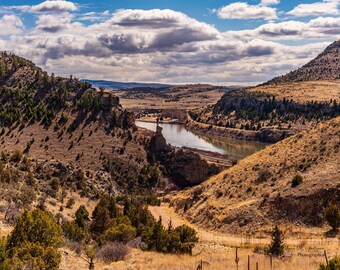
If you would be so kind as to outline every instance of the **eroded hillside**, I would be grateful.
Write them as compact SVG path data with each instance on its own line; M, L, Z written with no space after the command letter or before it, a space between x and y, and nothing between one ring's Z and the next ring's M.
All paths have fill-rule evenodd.
M330 80L334 80L339 79L340 75L340 39L330 45L320 54L314 59L302 67L283 76L277 77L267 82L266 84L278 84L294 82L305 81Z
M90 84L81 82L77 79L71 77L67 79L48 74L26 59L5 53L0 53L1 72L0 87L0 123L1 127L0 138L2 148L10 151L17 150L31 157L49 160L54 159L78 168L82 170L98 170L105 171L109 176L106 180L121 191L126 190L133 192L140 191L140 188L150 188L148 180L156 169L146 161L145 139L136 129L133 114L124 110L121 106L117 97L95 90Z
M319 122L328 120L340 115L340 91L339 74L340 40L329 46L316 58L301 68L284 76L275 78L265 84L254 87L232 91L225 93L217 103L204 109L191 110L190 114L195 123L188 123L188 127L224 136L229 136L249 140L257 140L267 142L276 142L295 134L300 131L309 129ZM204 125L212 125L209 131Z
M285 224L291 226L302 224L306 226L322 226L324 222L324 209L331 203L339 205L340 199L340 118L338 117L312 129L298 134L269 147L241 161L233 167L223 172L197 187L180 193L174 197L172 202L176 209L191 221L203 226L227 232L257 234L264 230L268 229L275 224Z

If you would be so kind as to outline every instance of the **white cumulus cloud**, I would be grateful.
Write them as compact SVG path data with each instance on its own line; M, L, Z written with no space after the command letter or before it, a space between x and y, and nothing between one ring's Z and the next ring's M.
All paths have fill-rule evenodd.
M72 2L61 0L49 0L51 1L46 1L39 4L31 7L31 10L34 12L58 12L75 11L77 10L77 6Z
M22 20L17 16L15 15L4 15L4 16L0 18L0 27L1 31L0 32L0 36L5 36L19 34L23 31L24 27Z
M261 3L261 5L268 6L272 5L276 5L280 3L280 0L262 0Z
M106 79L112 80L174 83L201 82L224 84L254 84L268 80L277 75L283 74L307 62L321 52L328 42L316 42L315 39L334 38L340 35L340 18L322 17L306 22L289 21L276 23L270 22L250 30L221 32L213 26L182 13L167 9L137 10L127 9L114 12L98 13L49 12L35 13L32 17L36 18L35 25L26 30L20 18L14 15L0 16L0 28L5 34L4 38L0 37L0 50L7 50L32 60L43 68L62 76L74 75L79 78ZM279 39L312 39L309 44L296 46L280 44ZM267 0L257 6L268 7L277 1ZM102 15L101 21L95 18Z
M327 39L332 40L340 38L340 18L330 17L319 17L306 22L296 21L295 20L277 23L270 23L264 24L254 29L245 30L239 31L228 31L227 33L235 38L247 40L257 38L257 37L274 40L304 40Z
M308 4L300 4L297 6L292 10L287 13L289 14L298 17L314 16L331 15L338 15L339 11L338 7L340 3L340 1L338 0L325 0L321 2L316 2Z
M223 19L257 19L274 20L278 18L277 16L276 9L271 7L267 6L269 2L273 3L273 1L264 1L262 5L250 5L244 2L238 2L228 5L216 10L218 16Z

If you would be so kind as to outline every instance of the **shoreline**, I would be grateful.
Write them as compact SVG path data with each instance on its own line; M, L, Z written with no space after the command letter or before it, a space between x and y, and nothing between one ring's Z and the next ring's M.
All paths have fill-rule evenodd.
M166 118L162 120L158 120L160 124L176 124L180 125L184 127L190 131L208 135L215 136L222 138L227 138L251 142L270 143L270 144L279 142L280 141L296 134L296 132L289 130L282 130L265 128L256 131L252 130L246 130L230 128L223 127L206 124L195 121L187 114L187 117L185 121L180 121L177 119ZM157 117L145 117L135 120L138 121L148 123L157 123Z
M292 136L296 134L290 130L265 129L257 130L258 131L250 130L246 130L230 128L216 126L198 122L195 121L188 116L188 118L184 124L183 124L188 130L219 137L224 138L228 138L252 142L266 143L271 144L275 143Z
M177 124L181 125L184 123L180 121L179 121L176 119L168 119L164 120L159 120L158 123L163 124ZM155 117L152 117L148 118L142 118L136 119L136 122L154 123L157 123L157 121Z
M222 154L218 152L215 152L201 149L184 146L180 147L171 145L171 147L175 149L188 150L193 152L197 154L203 159L210 163L213 163L225 169L231 167L235 161L235 160L231 159L228 155ZM139 132L140 132L146 136L152 136L155 132L146 128L142 127L138 127Z

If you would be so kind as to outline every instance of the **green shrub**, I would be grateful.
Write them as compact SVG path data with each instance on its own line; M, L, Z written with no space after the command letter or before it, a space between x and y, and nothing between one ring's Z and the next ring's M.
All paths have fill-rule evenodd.
M100 235L106 231L112 224L112 220L110 216L110 212L108 208L109 206L109 202L104 196L99 202L95 208L92 214L92 220L90 228L92 232L96 235Z
M75 199L73 197L69 198L69 199L66 204L66 208L67 208L71 209L75 203Z
M105 241L114 242L116 241L126 243L136 237L136 229L130 225L128 225L121 223L123 224L119 224L107 230L104 235L104 239Z
M295 175L291 183L291 187L296 187L302 183L303 181L303 177L301 175L297 174L298 175Z
M84 205L81 205L78 209L75 214L75 223L81 228L85 229L86 225L86 221L90 220L89 219L89 213Z
M340 256L335 256L333 259L329 260L329 264L328 268L327 265L321 264L319 268L319 270L339 270L340 268Z
M77 242L79 242L83 241L86 237L86 233L84 229L80 227L75 223L71 222L63 222L62 227L64 236L70 240Z
M61 255L57 249L50 247L45 248L38 243L25 242L23 245L15 249L14 256L10 260L11 269L32 269L30 265L34 265L34 269L42 269L57 270L59 269L59 265L61 261Z
M179 243L176 254L177 253L183 253L192 254L192 250L198 241L200 239L198 239L196 231L186 225L182 225L180 226L175 228L174 232L178 235L179 239Z
M338 206L334 205L331 205L327 207L325 212L325 216L328 223L332 228L334 230L338 229L340 226L340 209Z
M9 238L7 245L8 248L12 248L20 246L23 242L32 242L39 243L43 246L47 247L48 246L59 247L62 242L61 235L62 231L60 226L56 222L56 221L51 215L46 212L39 209L35 209L34 211L30 212L26 210L21 216L18 220L16 225Z
M52 197L56 197L56 195L60 188L60 182L57 178L53 178L50 182L51 194Z
M160 206L161 202L161 200L157 198L157 196L153 194L149 195L145 197L145 201L148 205L155 206Z
M61 261L61 256L58 250L62 243L62 228L57 224L55 219L48 213L39 209L37 209L31 212L26 211L20 216L14 229L10 235L6 244L6 250L12 269L27 269L33 265L36 267L33 269L46 269L57 270Z

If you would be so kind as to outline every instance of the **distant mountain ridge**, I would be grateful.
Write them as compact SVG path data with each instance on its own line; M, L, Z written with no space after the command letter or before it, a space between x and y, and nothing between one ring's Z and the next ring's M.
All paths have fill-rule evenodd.
M155 88L164 88L169 87L174 85L165 84L151 83L126 82L107 81L105 80L89 80L85 79L80 81L85 82L92 84L93 86L98 88L101 87L108 89L120 89L118 90L125 89L138 88L142 87Z
M340 39L330 45L320 54L314 59L302 67L283 76L276 77L269 81L264 84L266 85L277 84L281 84L293 82L311 81L328 80L333 80L340 79Z

